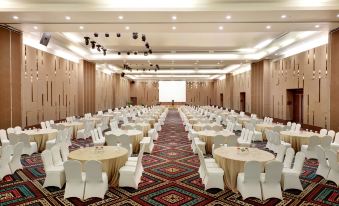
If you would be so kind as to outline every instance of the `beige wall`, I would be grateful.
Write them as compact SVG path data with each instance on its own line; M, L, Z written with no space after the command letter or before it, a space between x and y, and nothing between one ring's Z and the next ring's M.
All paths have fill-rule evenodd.
M158 82L149 80L150 81L134 81L136 82L130 84L130 96L132 97L136 97L137 99L137 104L152 105L154 105L158 103L159 101L159 93Z
M232 79L233 79L233 106L232 108L236 110L240 110L240 94L241 92L245 92L246 97L245 104L246 111L244 112L251 112L251 72L249 71L250 72L245 72L240 74L234 75Z
M186 101L188 104L197 105L206 105L215 104L215 97L214 82L210 81L201 82L195 81L197 82L187 82L186 85Z
M130 98L130 82L129 80L125 78L120 76L120 74L113 74L113 83L114 101L114 107L121 107L126 106L127 102L129 102Z

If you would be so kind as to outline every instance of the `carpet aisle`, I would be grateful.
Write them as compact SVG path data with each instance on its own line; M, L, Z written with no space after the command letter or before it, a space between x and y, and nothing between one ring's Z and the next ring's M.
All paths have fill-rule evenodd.
M22 162L25 168L11 176L7 176L4 180L0 182L0 198L1 206L26 204L25 205L115 205L137 205L178 206L182 205L186 206L197 205L312 205L335 205L339 200L339 189L332 183L328 182L314 174L318 163L314 160L306 161L302 178L305 190L301 193L293 190L284 193L284 201L274 199L263 201L251 198L243 201L240 195L233 193L229 190L224 190L214 189L205 191L197 172L199 165L199 161L196 155L192 153L188 139L177 110L170 110L167 117L161 132L159 132L159 138L151 155L144 155L143 163L145 170L138 190L130 188L110 188L106 195L104 200L93 198L83 201L76 198L63 199L63 195L64 191L53 187L43 188L44 173L42 164L40 154L35 154L30 157L26 156L22 158ZM91 142L91 138L75 142L72 150ZM262 148L263 144L258 142L257 146Z

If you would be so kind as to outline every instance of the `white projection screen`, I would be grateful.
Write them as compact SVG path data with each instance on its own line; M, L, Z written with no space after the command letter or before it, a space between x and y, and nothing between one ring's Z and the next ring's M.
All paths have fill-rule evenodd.
M159 81L159 101L162 102L172 102L173 99L174 101L175 102L186 102L186 81Z

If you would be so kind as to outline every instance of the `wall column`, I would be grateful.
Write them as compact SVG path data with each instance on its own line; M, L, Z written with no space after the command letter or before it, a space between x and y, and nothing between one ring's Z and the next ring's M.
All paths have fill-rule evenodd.
M338 107L339 99L339 83L338 79L339 75L339 31L338 29L329 33L329 49L330 71L330 124L330 128L336 131L339 131L339 105Z

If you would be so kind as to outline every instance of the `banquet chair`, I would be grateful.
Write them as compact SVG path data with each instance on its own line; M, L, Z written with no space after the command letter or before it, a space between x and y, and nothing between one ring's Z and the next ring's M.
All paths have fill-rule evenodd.
M284 161L284 157L286 153L286 149L288 149L283 145L279 145L277 149L277 154L275 160L280 161L278 162L282 162Z
M21 142L20 142L13 146L13 154L10 159L9 163L8 163L12 173L14 173L16 170L23 169L23 167L21 161L21 157L23 150L24 144Z
M46 128L46 123L45 122L41 122L40 125L41 125L41 129L46 129L47 127Z
M308 145L301 145L301 153L302 151L305 155L307 159L317 159L317 156L315 151L315 147L316 145L320 145L320 138L317 136L312 136L308 138L310 139L309 140Z
M301 124L296 124L295 131L296 132L300 132L301 126Z
M6 131L3 129L1 129L0 132L0 139L2 147L3 148L8 145L10 145L10 142L7 137Z
M212 125L212 130L217 132L222 131L222 127L219 126L221 125L214 125L213 127Z
M135 166L136 168L138 160L141 159L141 162L143 157L145 146L146 145L142 145L140 148L140 150L137 157L128 157L128 161L125 164L125 166ZM142 171L144 171L143 167L141 164Z
M200 140L197 135L196 133L192 133L191 135L192 139L192 144L191 146L194 154L197 154L197 149L200 149L204 155L205 153L206 155L206 148L205 150L206 143Z
M97 114L101 116L102 114L103 116L103 112L102 111L98 111Z
M98 131L97 129L93 129L92 131L91 129L91 135L94 146L102 146L104 145L105 141L100 139L99 136Z
M62 166L64 162L63 161L61 154L61 149L59 144L57 144L53 146L50 150L52 154L53 164L55 166Z
M143 150L147 153L151 154L153 150L154 146L153 138L154 140L154 138L157 134L156 130L152 129L148 132L148 137L142 137L144 138L140 141L140 145L145 145L145 150Z
M320 130L319 134L323 136L326 135L327 135L327 129L324 129L324 128Z
M50 120L49 123L50 121L50 125L54 125L55 124L54 120Z
M226 144L223 145L226 147L236 147L238 146L238 142L237 139L239 138L235 135L231 135L227 137L226 140Z
M19 142L20 140L20 135L15 133L8 133L8 137L10 145L12 145L12 146Z
M15 132L14 128L7 128L7 134L15 133Z
M66 139L65 141L63 134L64 136L64 134L63 130L58 130L56 138L52 139L46 141L46 149L51 149L53 146L62 142L66 142Z
M49 121L45 121L46 127L46 129L51 129L51 125Z
M328 159L330 169L329 173L327 177L327 180L334 182L338 187L339 185L339 163L337 161L337 155L335 151L331 150L325 150L325 154Z
M107 146L118 146L119 142L118 136L111 134L107 135L106 135L105 139Z
M64 199L71 197L76 197L82 200L84 195L85 185L86 175L82 170L82 165L80 161L76 160L67 160L63 165L65 172L66 179L66 183L64 195Z
M253 136L253 131L246 130L244 135L243 138L238 138L238 144L241 146L246 147L250 147Z
M263 141L262 134L262 132L256 131L255 126L255 124L251 123L245 123L245 128L251 130L249 131L253 131L253 141Z
M64 162L68 160L69 151L69 147L65 142L61 142L63 143L60 143L60 148L62 160Z
M221 124L221 120L222 120L221 116L217 116L216 118L216 122L217 124Z
M119 123L115 120L114 120L110 122L110 127L111 131L118 129L119 129L118 124Z
M199 177L203 180L205 178L206 174L206 170L203 164L203 163L205 164L207 168L219 168L218 164L217 164L213 158L205 158L202 153L200 149L197 149L197 152L200 163L199 170L198 168Z
M283 127L279 126L275 126L271 129L275 132L281 133L279 132L283 131Z
M70 127L66 128L67 133L66 136L65 141L68 146L71 146L72 145L72 141L71 141L73 137L73 127Z
M320 139L320 146L324 149L329 149L331 148L332 138L331 136L325 136L321 138Z
M19 142L22 142L23 143L23 147L22 154L33 155L31 154L36 153L38 152L37 143L35 142L30 142L30 136L24 133L20 133L18 139L19 137Z
M141 158L137 160L137 162L136 166L124 166L119 169L119 175L120 173L119 182L119 187L131 187L137 189L138 189L138 184L140 183L142 174L143 173L142 160Z
M302 192L303 188L302 185L300 181L300 177L299 177L302 171L304 163L305 157L304 153L300 152L297 152L293 166L293 168L283 168L282 174L281 181L282 188L284 191L290 189L294 189L301 190Z
M292 126L292 123L291 122L287 122L287 126Z
M296 127L296 123L294 121L291 125L290 131L291 129L291 131L295 131Z
M207 167L207 164L206 166L205 161L201 161L200 164L202 164L203 170L205 171L205 175L202 181L205 186L205 190L207 190L211 188L218 188L222 190L224 190L224 181L223 177L224 173L223 168L222 170L219 166L217 167ZM200 157L203 156L202 151L199 149L197 149L198 155L200 152Z
M292 163L294 158L295 152L293 148L291 147L286 149L286 153L283 163L284 168L291 168Z
M260 179L262 191L263 199L264 200L271 198L277 198L282 200L283 199L282 194L280 182L281 180L283 165L280 161L273 160L268 162L265 165L265 173L261 173L260 175Z
M98 136L101 141L102 139L104 143L105 142L105 138L103 134L103 131L101 127L97 127Z
M161 124L159 122L154 124L154 128L155 128L157 132L161 131ZM157 139L156 138L156 140L157 140Z
M113 112L112 109L108 109L108 113L112 113Z
M214 150L224 145L225 143L225 137L221 135L216 135L213 139L212 150L212 154L214 154Z
M205 125L203 128L203 130L212 130L212 126L208 125Z
M55 186L59 188L60 189L62 188L65 182L65 174L64 167L62 166L54 166L51 150L44 150L41 154L41 156L45 172L46 176L44 182L43 187Z
M125 124L129 123L128 119L125 115L123 118L123 123Z
M123 134L119 136L118 135L118 140L120 144L118 146L122 147L128 150L128 156L130 157L132 155L133 151L133 147L131 143L130 137L128 135L124 134Z
M335 150L333 151L339 150L339 132L337 133L336 133L333 143L331 143L331 149Z
M240 173L238 173L237 180L237 188L241 195L243 199L244 200L250 197L254 197L259 199L262 200L262 195L260 181L260 174L262 170L262 166L260 162L256 161L246 161L244 165L244 172Z
M328 174L330 170L329 163L326 159L325 150L321 146L317 145L315 146L315 150L319 164L317 169L316 174L321 176L326 179L327 179Z
M13 148L12 147L14 146L10 145L9 145L2 147L2 148L0 160L0 180L1 180L6 176L12 174L11 169L9 165L9 164L11 160L11 156Z
M97 197L103 199L108 189L108 180L107 173L103 171L103 167L101 162L94 160L90 160L85 163L84 168L86 174L84 195L84 199L87 199L93 197Z
M332 138L332 142L334 138L336 133L335 132L334 130L329 130L327 134L329 136Z
M23 129L19 126L18 126L14 127L15 134L16 133L20 133L22 130Z

